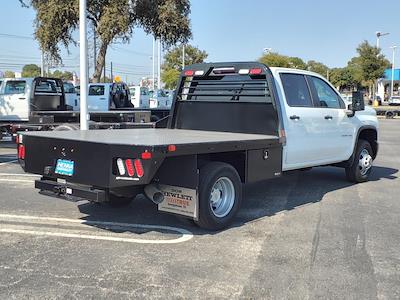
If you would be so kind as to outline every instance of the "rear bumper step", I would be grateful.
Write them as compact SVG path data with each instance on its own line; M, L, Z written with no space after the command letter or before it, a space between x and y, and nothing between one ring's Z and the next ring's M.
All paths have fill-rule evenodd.
M108 202L108 195L107 191L99 189L95 189L88 186L77 185L68 183L63 184L55 181L43 178L35 181L35 188L46 194L50 194L51 196L63 198L70 201L74 201L87 200L93 202Z

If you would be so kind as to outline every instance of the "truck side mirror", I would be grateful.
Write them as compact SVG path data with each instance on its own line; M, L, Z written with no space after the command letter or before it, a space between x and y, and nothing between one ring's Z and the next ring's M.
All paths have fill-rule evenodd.
M352 93L352 99L351 110L354 112L358 111L362 111L365 110L365 105L363 97L362 92L358 91Z

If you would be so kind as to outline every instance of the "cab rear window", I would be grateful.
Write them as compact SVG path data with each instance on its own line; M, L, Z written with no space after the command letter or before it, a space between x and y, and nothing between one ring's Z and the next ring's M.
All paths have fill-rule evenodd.
M7 81L5 85L5 88L4 93L7 94L21 94L25 93L26 85L26 81L14 80L16 81Z

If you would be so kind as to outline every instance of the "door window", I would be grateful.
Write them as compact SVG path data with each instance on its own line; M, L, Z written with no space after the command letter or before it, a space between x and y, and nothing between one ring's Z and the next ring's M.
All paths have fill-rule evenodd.
M319 78L311 76L308 76L308 77L310 84L314 89L316 101L319 105L320 107L329 108L341 108L341 102L337 93L323 80Z
M312 107L313 104L310 92L304 75L298 74L287 74L283 73L281 76L283 87L285 93L286 99L288 105L294 107Z
M26 83L25 81L7 81L5 86L5 90L4 93L7 94L21 94L25 93Z
M89 88L89 96L103 96L105 91L105 89L104 85L91 85Z

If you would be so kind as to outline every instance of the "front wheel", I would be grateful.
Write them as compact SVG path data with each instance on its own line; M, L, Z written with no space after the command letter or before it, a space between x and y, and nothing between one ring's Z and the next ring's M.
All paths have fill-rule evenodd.
M348 180L352 182L359 183L368 181L369 176L372 170L373 160L373 151L371 146L369 142L364 140L359 140L357 146L355 156L352 165L346 168L346 175Z
M239 176L235 168L228 164L219 162L211 162L200 169L199 188L199 220L196 221L197 225L208 230L219 230L228 226L232 221L240 208L242 197L242 184Z

